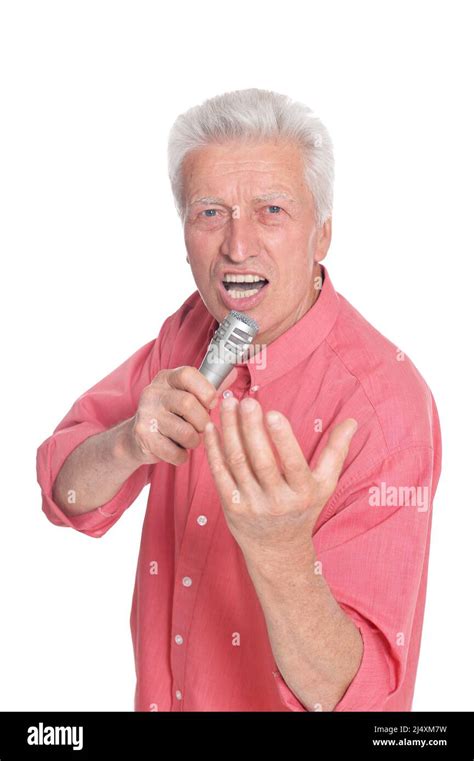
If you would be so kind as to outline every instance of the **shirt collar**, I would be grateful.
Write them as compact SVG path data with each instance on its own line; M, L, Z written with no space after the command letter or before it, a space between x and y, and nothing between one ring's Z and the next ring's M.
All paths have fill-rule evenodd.
M266 385L289 372L317 349L327 336L335 322L340 306L340 300L333 286L326 267L320 264L323 276L323 282L318 299L312 306L297 322L269 344L260 348L255 352L250 351L249 358L246 362L236 364L236 368L246 367L250 375L252 385L259 387ZM211 323L208 333L209 342L218 324L214 318Z

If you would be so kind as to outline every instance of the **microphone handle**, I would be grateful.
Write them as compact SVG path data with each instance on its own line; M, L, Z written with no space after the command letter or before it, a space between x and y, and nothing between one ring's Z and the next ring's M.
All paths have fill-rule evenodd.
M209 362L208 355L207 353L198 369L210 382L216 389L219 387L231 371L234 365L232 362Z

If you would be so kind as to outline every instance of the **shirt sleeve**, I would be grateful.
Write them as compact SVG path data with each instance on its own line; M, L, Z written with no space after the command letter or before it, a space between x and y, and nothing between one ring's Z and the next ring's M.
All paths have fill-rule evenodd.
M151 478L152 466L142 465L127 479L114 497L103 505L83 514L70 516L53 500L52 493L54 482L63 464L71 452L90 436L104 431L133 415L136 410L141 392L151 381L161 367L162 344L168 337L169 317L163 325L158 337L143 346L118 367L79 397L51 435L38 447L36 461L37 479L41 489L43 511L51 522L58 526L71 527L92 537L101 537L119 518L132 503Z
M363 642L363 655L354 678L333 710L337 712L352 711L384 711L389 698L406 693L415 677L424 603L433 500L439 478L440 452L427 445L419 445L395 452L367 470L362 477L353 479L325 506L323 520L316 529L313 540L320 569L340 606L358 628ZM275 674L281 700L290 711L307 710L285 683L281 675Z

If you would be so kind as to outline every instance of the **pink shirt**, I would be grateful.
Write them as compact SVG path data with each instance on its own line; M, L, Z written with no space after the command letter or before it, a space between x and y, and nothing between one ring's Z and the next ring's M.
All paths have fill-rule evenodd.
M267 347L265 362L259 363L259 354L234 368L226 384L238 399L253 394L266 410L276 408L287 416L310 466L314 467L332 426L350 416L359 422L336 490L318 518L313 537L315 551L333 595L361 632L364 649L360 668L334 711L399 711L411 709L424 612L433 498L441 469L440 423L432 394L412 362L365 320L334 287L324 266L324 282L317 302L296 324ZM150 482L130 619L137 677L135 711L306 711L280 675L272 653L263 613L239 547L228 529L210 472L203 443L178 467L163 463L138 468L111 501L83 515L68 517L52 499L52 483L69 453L87 438L134 414L142 390L160 369L188 365L198 367L217 324L196 291L162 324L161 333L78 399L50 437L38 448L37 471L45 514L53 524L71 527L92 537L103 536ZM219 405L211 413L212 420L219 421Z

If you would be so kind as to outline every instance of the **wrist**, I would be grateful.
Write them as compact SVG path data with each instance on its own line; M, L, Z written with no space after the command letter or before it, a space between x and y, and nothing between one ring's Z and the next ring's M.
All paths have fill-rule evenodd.
M119 424L115 429L115 436L113 446L113 454L118 466L123 468L132 472L145 463L140 449L136 443L133 431L134 421L134 416Z
M287 575L293 576L301 571L305 575L313 575L315 571L316 556L312 540L309 540L297 545L286 544L278 547L261 545L257 548L248 548L242 550L249 570L257 573L261 576L270 580L274 580Z

